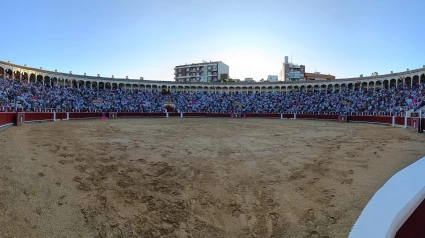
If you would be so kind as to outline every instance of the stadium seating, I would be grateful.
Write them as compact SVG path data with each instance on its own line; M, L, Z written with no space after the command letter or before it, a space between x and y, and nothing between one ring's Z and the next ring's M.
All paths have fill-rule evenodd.
M191 92L173 91L166 93L153 90L107 89L91 89L83 86L79 88L60 85L45 85L24 80L19 81L0 78L0 110L12 110L33 111L37 109L46 108L72 112L77 111L89 111L100 110L104 112L112 111L116 112L161 112L165 111L164 102L175 102L174 110L178 112L213 112L264 113L334 113L338 114L359 113L376 113L387 114L419 109L425 105L425 96L424 81L420 84L406 85L400 84L389 89L363 90L342 89L333 91L329 90L316 91L262 92L251 93L243 92Z

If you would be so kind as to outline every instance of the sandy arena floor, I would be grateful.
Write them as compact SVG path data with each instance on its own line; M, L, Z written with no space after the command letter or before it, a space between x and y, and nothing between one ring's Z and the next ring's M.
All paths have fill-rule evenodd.
M425 136L406 129L364 124L326 122L320 121L249 119L124 119L104 121L98 120L29 124L0 131L1 152L0 161L0 237L7 237L230 237L257 238L277 237L305 238L346 237L359 214L373 194L391 175L424 156Z

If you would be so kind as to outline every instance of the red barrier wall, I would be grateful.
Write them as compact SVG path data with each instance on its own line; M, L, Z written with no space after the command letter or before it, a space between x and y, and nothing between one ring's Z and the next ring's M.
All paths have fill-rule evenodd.
M282 118L289 118L287 119L291 118L294 118L294 114L282 114Z
M398 125L404 126L404 122L405 118L403 117L395 117L395 124Z
M365 122L379 123L390 124L392 125L392 117L380 116L348 116L348 121ZM403 120L403 124L404 126L404 122Z
M69 113L69 117L70 121L72 119L76 119L93 118L99 118L99 120L102 116L102 113ZM66 112L65 114L65 120L66 118ZM105 114L106 116L106 113Z
M12 112L0 112L0 127L10 124L11 124L15 123L16 117L16 113Z
M402 226L397 232L395 236L395 238L416 237L425 237L425 200L422 201L422 202L410 216Z
M56 113L56 120L66 120L67 118L67 113Z
M39 112L41 113L35 112L26 112L25 115L25 122L35 121L39 121L54 120L54 113L47 113Z
M168 113L169 117L180 117L180 113L179 113L171 112L173 113Z
M300 119L316 119L333 120L337 120L338 116L339 115L331 115L315 114L297 114L296 117Z
M164 117L164 118L166 117L166 113L147 113L129 112L118 112L117 115L117 117Z
M230 117L230 113L183 113L183 117Z
M280 118L280 114L276 114L260 113L248 113L246 114L245 114L247 118ZM243 114L242 115L243 117Z

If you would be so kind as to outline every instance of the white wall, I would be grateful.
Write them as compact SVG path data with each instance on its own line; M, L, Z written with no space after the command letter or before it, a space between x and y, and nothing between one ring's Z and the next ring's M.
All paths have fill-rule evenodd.
M267 81L270 82L277 82L278 80L278 76L276 75L268 75L267 77Z
M399 229L422 201L424 200L425 196L425 157L400 171L393 176L379 189L368 203L362 212L352 229L349 238L393 238Z
M217 80L220 80L220 75L223 74L227 74L230 79L229 66L220 61L219 63L218 61L218 73Z

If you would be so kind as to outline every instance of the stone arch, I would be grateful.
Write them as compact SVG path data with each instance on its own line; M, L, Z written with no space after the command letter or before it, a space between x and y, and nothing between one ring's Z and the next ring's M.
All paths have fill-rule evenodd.
M172 85L171 88L172 91L176 91L176 86L174 85Z
M119 89L124 89L125 88L125 84L123 83L119 83L118 86Z
M6 68L4 72L5 72L4 76L5 74L5 78L7 76L9 78L11 78L12 72L12 71L13 70Z
M419 85L419 79L420 79L419 75L414 75L412 78L413 85Z
M58 84L58 79L56 77L52 77L54 78L51 78L51 84L54 85Z
M112 85L112 89L118 89L118 84L115 82L114 82L110 85Z
M254 92L261 91L261 87L257 86L254 87Z
M404 86L412 84L411 83L412 79L410 76L406 76L408 77L405 77L404 81L405 85Z
M37 83L43 83L43 76L41 75L37 75L36 80Z
M30 74L30 76L29 81L35 83L37 80L37 76L36 78L35 74Z
M77 88L78 87L78 83L77 80L73 79L71 79L71 85L73 88Z
M85 82L82 80L78 80L77 84L78 82L78 88L83 88L84 85L85 87Z
M22 76L21 78L21 72L19 71L15 71L14 74L14 79L17 80L21 80Z
M29 78L28 72L23 72L22 75L22 79L24 79L28 80Z
M399 80L392 78L394 79L390 79L389 82L390 87L396 87L397 85L397 81Z
M86 89L87 88L91 88L92 84L91 81L86 81L85 84Z
M321 91L322 90L327 90L327 85L323 84L320 86Z
M178 86L177 87L177 91L183 91L184 89L185 88L181 85L180 85Z
M341 83L340 88L340 90L346 90L347 88L347 84L345 83Z
M368 83L366 82L362 82L361 84L361 88L362 90L366 90L368 86Z
M313 88L314 91L318 91L320 89L319 86L320 85L314 85Z
M287 91L293 91L293 86L287 86Z
M139 85L137 84L132 84L133 91L134 90L138 90L139 89Z
M372 89L374 89L375 82L374 81L370 81L369 80L368 85L369 90Z
M152 90L158 90L158 86L154 84L153 86L152 84Z
M390 81L391 80L385 79L384 79L382 83L382 88L387 89L389 89Z
M50 77L48 76L44 76L43 81L44 85L50 85Z
M97 89L98 85L97 81L93 81L91 85L91 86L93 89Z
M382 87L382 82L383 81L379 80L375 82L375 89L381 89Z
M4 68L0 66L0 77L5 77L5 69Z
M307 88L306 91L309 92L313 91L313 85L309 84L308 86L307 84Z
M98 83L98 86L99 90L104 90L105 88L105 83L101 81L101 82Z
M131 88L131 84L130 83L126 83L125 85L125 89L130 90ZM143 84L143 86L144 86L144 85Z
M338 84L334 84L333 86L333 90L335 91L339 91L340 89L340 84L336 83Z
M422 74L420 77L420 83L423 84L425 83L425 74Z

